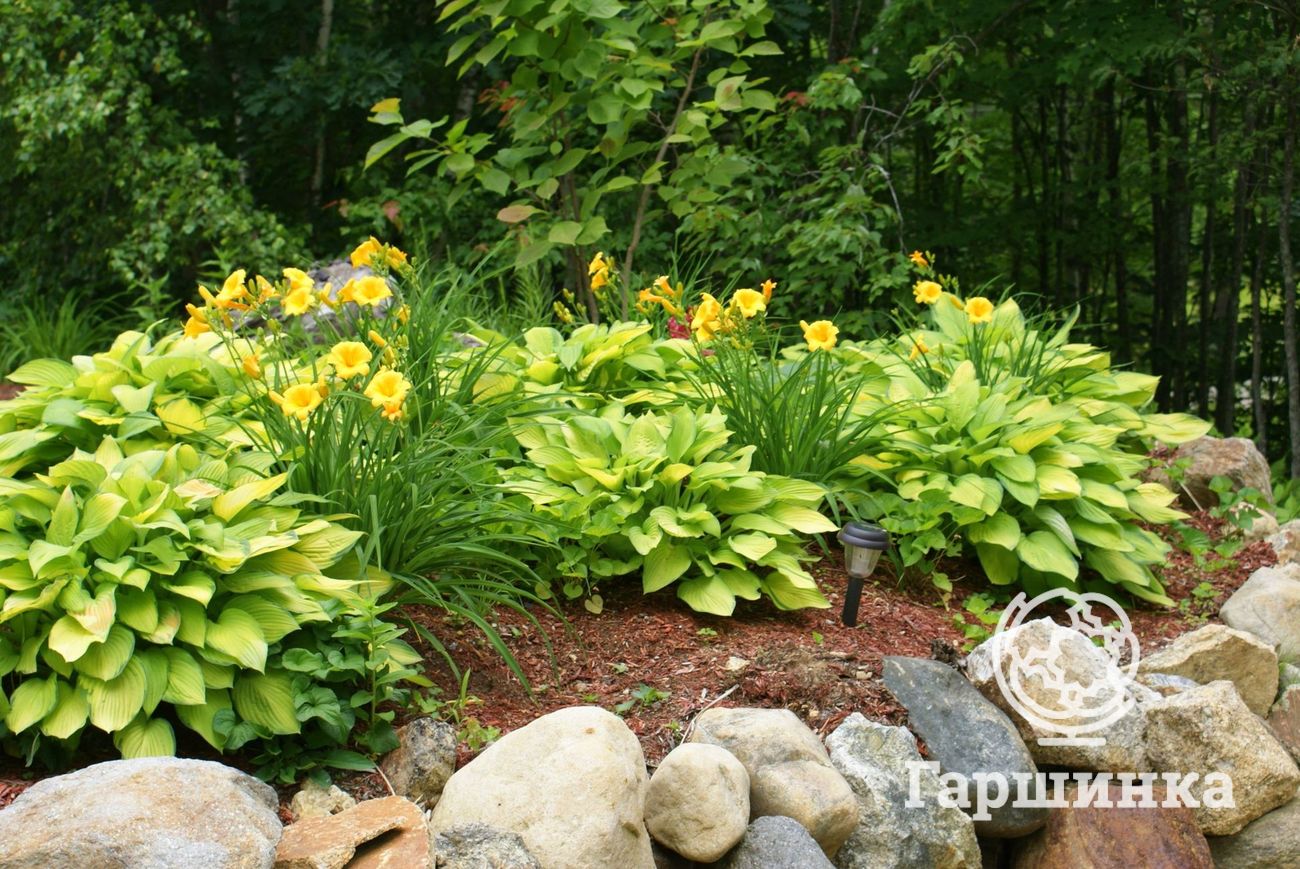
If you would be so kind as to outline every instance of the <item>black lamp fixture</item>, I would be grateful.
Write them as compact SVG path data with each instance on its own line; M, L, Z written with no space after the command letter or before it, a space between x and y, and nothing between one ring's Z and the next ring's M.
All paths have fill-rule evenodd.
M874 570L882 554L889 546L889 536L879 525L852 521L845 524L838 534L838 540L844 547L845 566L849 579L842 614L842 624L851 627L856 626L858 610L864 581Z

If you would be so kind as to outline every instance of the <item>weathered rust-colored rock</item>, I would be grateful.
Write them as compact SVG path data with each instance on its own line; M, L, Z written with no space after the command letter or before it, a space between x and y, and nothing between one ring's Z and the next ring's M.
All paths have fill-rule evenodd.
M1016 850L1013 869L1132 869L1136 867L1165 867L1181 869L1213 869L1214 865L1206 838L1200 831L1192 811L1186 807L1106 808L1095 806L1052 809L1045 828L1025 840ZM1112 783L1108 798L1113 804L1123 798L1122 786ZM1154 801L1161 802L1164 798L1163 789L1153 788ZM1072 802L1078 791L1070 787L1067 791Z
M275 869L341 869L346 866L359 867L363 858L369 860L365 866L427 866L429 862L429 846L423 815L413 803L401 797L388 797L364 802L339 814L306 819L285 828L276 853ZM370 850L382 851L401 840L413 827L423 841L424 863L374 862L378 859ZM372 850L363 847L382 836L383 840ZM400 831L395 835L384 836L391 831ZM403 841L408 849L411 843Z
M433 865L433 856L428 828L423 812L414 804L407 800L394 803L393 814L402 816L401 824L388 833L361 846L353 859L348 865L348 869L424 869ZM400 798L387 798L394 801Z
M1300 685L1291 685L1284 690L1280 698L1272 708L1267 719L1267 723L1278 739L1291 754L1293 758L1300 762Z

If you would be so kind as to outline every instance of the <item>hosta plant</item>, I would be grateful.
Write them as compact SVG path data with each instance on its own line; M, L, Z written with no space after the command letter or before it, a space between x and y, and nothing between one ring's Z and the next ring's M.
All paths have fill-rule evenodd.
M1030 327L1014 302L973 306L934 289L931 301L936 329L903 336L904 352L884 340L848 352L890 378L887 397L910 400L889 421L890 447L867 461L893 483L893 489L860 496L864 509L900 536L902 562L913 565L936 551L959 551L963 543L973 548L990 580L999 585L1017 584L1031 591L1088 584L1093 575L1104 588L1116 587L1150 602L1170 603L1152 568L1164 561L1168 546L1142 524L1173 522L1184 515L1169 507L1175 496L1160 485L1141 481L1150 443L1178 443L1204 433L1209 425L1186 415L1144 413L1154 393L1156 378L1110 370L1108 355L1087 345L1068 344L1068 325L1051 332Z
M677 595L695 610L721 615L732 614L737 598L754 600L765 594L779 609L828 606L803 564L807 559L802 535L836 530L816 509L826 493L821 485L751 470L752 446L734 446L721 413L691 409L633 414L615 402L597 413L530 418L516 422L516 436L524 451L525 463L503 471L506 487L561 523L557 534L562 556L555 568L574 597L601 579L640 572L645 594L676 584Z
M245 450L224 458L203 454L187 443L128 452L116 440L106 437L92 453L76 449L65 459L21 477L0 480L0 698L5 736L16 736L30 748L40 739L76 742L87 726L109 734L124 757L171 753L175 748L172 717L218 748L227 747L235 730L268 738L322 728L337 745L346 742L353 715L296 675L290 654L312 636L312 625L329 625L386 585L381 574L364 574L348 555L359 535L324 517L312 518L300 509L308 497L281 493L284 475L264 476L271 457ZM415 657L399 654L394 667L413 663Z

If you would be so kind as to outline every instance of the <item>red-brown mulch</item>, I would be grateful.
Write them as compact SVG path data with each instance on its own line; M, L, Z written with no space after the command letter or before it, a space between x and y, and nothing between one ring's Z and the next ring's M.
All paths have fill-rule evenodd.
M0 401L11 399L20 393L25 387L5 381L0 379Z
M604 610L595 616L576 603L559 604L568 624L542 609L533 609L546 637L524 616L504 608L493 615L496 626L534 686L531 697L474 626L431 607L407 607L406 614L438 637L469 677L467 692L480 700L463 710L483 727L509 732L552 710L589 703L611 709L627 704L622 713L653 766L682 739L694 716L711 705L789 707L821 735L830 732L853 710L879 721L901 724L906 716L880 681L883 655L929 656L964 646L957 619L969 594L992 591L975 563L951 560L940 565L955 586L948 599L924 576L897 582L885 564L863 592L857 628L839 623L847 577L838 563L829 558L811 568L831 604L831 609L776 612L767 601L739 602L736 615L725 619L691 612L669 589L646 597L633 577L601 585ZM1161 573L1170 598L1190 602L1183 608L1130 607L1128 611L1144 652L1154 650L1172 637L1215 619L1218 607L1256 568L1274 563L1274 552L1262 542L1246 546L1212 571L1197 566L1192 556L1174 549ZM408 636L427 657L429 676L442 688L444 700L457 698L460 685L444 661L413 634ZM340 775L340 785L360 798L388 795L377 773ZM0 809L27 786L20 766L0 760ZM1222 521L1200 512L1188 522L1218 540L1230 531ZM1214 588L1214 596L1197 599L1190 593L1204 581ZM462 745L462 764L477 750Z

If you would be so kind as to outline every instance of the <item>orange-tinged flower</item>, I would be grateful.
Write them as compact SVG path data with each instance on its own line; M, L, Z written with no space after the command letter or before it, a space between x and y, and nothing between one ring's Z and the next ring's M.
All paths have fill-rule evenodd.
M978 324L991 321L994 310L994 306L991 301L983 297L972 297L965 302L965 310L971 324Z
M602 269L591 276L590 286L593 291L600 290L609 284L608 269Z
M602 252L597 252L589 264L589 276L595 275L598 271L605 271L609 269L609 264Z
M378 372L366 387L363 394L371 400L372 406L377 408L396 403L401 404L405 399L412 385L401 373L393 369L387 368Z
M924 254L920 250L915 250L908 256L912 263L921 268L925 268L929 266L929 262Z
M318 301L317 297L309 286L292 289L281 299L281 309L287 316L300 316L306 313L314 307Z
M931 305L940 300L943 294L941 286L937 282L925 280L927 281L919 281L915 284L913 289L915 301L921 304Z
M747 320L766 310L766 302L761 292L746 288L737 290L733 295L731 301L732 306L739 310Z
M257 298L257 302L265 302L278 297L278 293L273 284L263 276L259 274L255 277L254 281L258 291Z
M955 295L948 294L947 297L950 303L958 310L965 311L965 304Z
M676 297L679 291L673 289L667 276L660 276L653 282L653 287L668 297Z
M367 334L368 338L377 345L381 349L388 346L388 342L376 330L370 329Z
M295 417L301 421L306 421L312 412L322 403L323 397L320 390L316 384L297 384L287 388L282 394L272 390L269 394L270 399L279 407L285 416Z
M806 341L811 351L833 349L837 341L838 329L831 321L821 320L810 323L801 320L800 324Z
M932 350L925 343L922 337L918 336L914 339L914 344L909 357L909 361L913 361L921 355L927 354Z
M638 295L638 307L644 310L650 305L657 304L661 305L664 310L671 315L680 315L680 311L673 302L671 298L662 296L656 294L650 289L642 289Z
M386 402L382 407L381 415L390 422L397 422L401 420L404 415L404 401Z
M392 292L386 280L382 277L372 275L358 279L352 282L352 290L350 296L350 300L361 306L376 306L382 301L392 296Z
M363 343L355 341L343 341L335 344L325 360L335 369L336 375L343 379L350 379L357 376L366 376L370 370L369 363L373 357L371 351Z
M252 379L260 379L262 376L262 370L257 356L253 354L245 355L241 360L241 365L244 372Z
M770 302L773 291L776 287L777 283L767 278L761 285L762 292L765 303Z
M242 300L247 294L247 289L245 283L247 270L239 269L229 275L225 280L217 298L219 302L223 300L228 302Z

